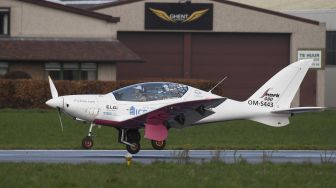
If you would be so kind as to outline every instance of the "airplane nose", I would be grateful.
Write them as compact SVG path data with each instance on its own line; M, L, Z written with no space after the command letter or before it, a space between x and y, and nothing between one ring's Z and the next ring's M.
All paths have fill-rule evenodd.
M54 108L63 108L64 106L64 101L63 97L56 97L58 98L53 98L47 101L46 100L46 105L47 105Z

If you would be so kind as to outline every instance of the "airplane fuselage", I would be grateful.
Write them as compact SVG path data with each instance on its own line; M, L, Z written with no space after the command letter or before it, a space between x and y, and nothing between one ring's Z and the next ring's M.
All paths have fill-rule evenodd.
M145 126L142 124L135 124L131 125L127 124L123 125L121 122L161 108L168 105L182 102L191 101L198 99L200 100L210 98L221 98L220 96L200 90L197 90L198 94L196 96L188 95L184 97L176 99L169 99L145 102L141 102L117 101L111 93L104 95L73 95L63 96L64 104L63 111L78 120L89 122L95 122L106 126L127 127L133 128ZM217 122L240 119L247 119L258 116L265 116L270 114L268 108L262 108L256 109L254 105L249 105L246 100L242 102L228 99L225 102L211 109L214 113L204 118L199 118L199 120L192 122L186 121L185 125L180 125L176 122L170 122L173 127L180 128L190 126L192 123L193 125ZM197 116L197 112L189 117ZM189 87L193 90L196 88Z
M73 117L83 121L92 122L108 126L121 126L142 127L144 124L124 125L121 122L128 120L168 105L177 104L183 102L219 98L223 97L207 92L188 86L188 90L183 96L174 98L169 98L157 100L145 101L127 101L117 100L112 92L104 95L70 95L59 97L63 104L59 107L66 113Z

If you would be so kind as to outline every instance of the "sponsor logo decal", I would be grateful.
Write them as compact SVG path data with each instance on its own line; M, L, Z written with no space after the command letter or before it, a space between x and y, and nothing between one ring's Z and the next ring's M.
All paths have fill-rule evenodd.
M203 97L202 92L199 90L194 90L194 97L199 97L197 98Z
M137 108L133 106L131 106L129 110L129 114L132 115L139 115L145 113L149 111L149 108L147 107Z
M111 110L117 110L118 108L118 106L106 105L106 109Z
M196 95L200 95L201 93L201 91L197 90L194 91Z
M251 105L255 106L268 107L273 107L274 105L274 98L279 98L280 96L280 94L279 93L275 93L269 92L274 88L269 88L260 96L261 100L248 100L248 104Z
M74 99L74 102L79 103L94 103L97 101L85 99Z
M112 115L112 112L103 112L104 115Z
M274 98L273 97L279 98L280 94L276 93L269 93L269 91L273 88L270 88L266 90L260 98L264 98L265 96L270 97Z

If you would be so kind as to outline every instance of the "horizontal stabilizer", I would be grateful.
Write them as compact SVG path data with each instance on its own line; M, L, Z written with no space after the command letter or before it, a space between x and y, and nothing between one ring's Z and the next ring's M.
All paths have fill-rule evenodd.
M271 115L258 117L250 118L250 120L257 122L274 127L280 127L285 126L289 124L289 121L288 116L290 115L284 114L275 114Z
M293 114L309 112L322 111L326 109L326 107L295 107L297 108L293 108L283 109L271 111L271 113L280 114Z

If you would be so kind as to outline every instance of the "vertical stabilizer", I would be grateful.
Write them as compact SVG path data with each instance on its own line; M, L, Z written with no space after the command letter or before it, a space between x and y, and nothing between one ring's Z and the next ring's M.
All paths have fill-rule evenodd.
M290 105L301 83L313 61L313 60L309 59L301 60L291 64L280 71L269 80L249 98L247 101L254 103L262 103L269 107L274 108L272 109L279 108L290 108Z

